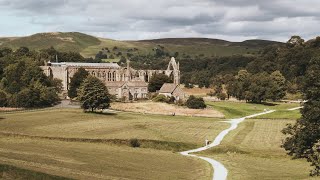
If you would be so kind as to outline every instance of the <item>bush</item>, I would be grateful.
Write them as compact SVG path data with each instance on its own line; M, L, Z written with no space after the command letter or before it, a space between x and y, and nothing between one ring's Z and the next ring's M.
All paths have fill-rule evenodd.
M138 139L134 138L129 140L130 146L136 148L136 147L140 147L140 141L139 143Z
M217 98L221 100L225 100L227 98L227 94L222 92L223 93L218 93L217 96Z
M204 98L199 97L201 98L197 98L194 96L190 96L186 102L186 106L189 108L194 109L202 109L206 108L206 105L203 99Z
M168 102L168 98L164 95L161 94L157 95L154 99L153 97L153 101L158 102Z

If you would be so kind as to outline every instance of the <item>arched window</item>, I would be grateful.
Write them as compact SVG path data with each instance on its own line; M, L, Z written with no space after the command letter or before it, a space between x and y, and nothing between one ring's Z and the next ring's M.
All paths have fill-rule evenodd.
M111 81L111 72L108 72L108 81Z
M116 81L116 72L114 70L113 74L113 78L112 81Z

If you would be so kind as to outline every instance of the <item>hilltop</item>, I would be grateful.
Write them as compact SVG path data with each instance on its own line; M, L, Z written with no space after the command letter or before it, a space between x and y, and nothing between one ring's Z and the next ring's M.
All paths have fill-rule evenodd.
M37 50L51 47L52 46L56 49L62 51L73 51L80 52L85 57L94 57L99 51L108 49L108 55L113 54L116 56L132 54L146 54L153 53L154 49L161 48L172 53L178 52L180 54L184 54L192 56L205 56L209 57L214 56L226 56L238 54L247 54L254 55L263 47L274 44L281 44L279 42L264 40L248 40L241 42L232 42L220 39L198 38L169 38L133 41L121 41L103 38L100 38L77 32L54 32L50 33L40 33L24 37L20 37L0 38L0 47L9 47L16 50L18 47L25 46L33 50Z

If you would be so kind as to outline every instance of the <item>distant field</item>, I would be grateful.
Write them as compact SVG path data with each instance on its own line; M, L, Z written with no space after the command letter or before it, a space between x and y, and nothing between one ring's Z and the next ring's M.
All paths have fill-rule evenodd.
M217 110L223 113L226 117L227 118L237 118L246 116L257 113L262 112L265 110L276 110L276 112L257 117L259 118L282 119L296 119L300 117L301 116L299 110L292 111L288 111L288 109L298 107L301 105L297 103L271 103L271 105L258 104L239 102L234 102L222 101L220 102L206 102L207 105L211 106Z
M219 132L229 126L218 119L207 118L152 115L143 115L132 113L119 113L115 115L88 114L76 109L52 109L28 112L0 113L0 164L9 164L18 167L65 177L85 179L152 179L209 179L212 173L210 167L206 162L192 158L186 158L173 151L190 149L201 146L206 138L213 139ZM134 148L121 144L122 141L126 142L132 138L139 138L142 148ZM106 140L99 143L93 140Z
M209 107L205 109L192 109L185 107L164 103L160 103L149 101L145 102L131 103L112 103L112 108L117 110L124 111L136 112L150 114L155 114L172 115L172 113L175 113L175 115L184 116L204 117L219 118L223 118L224 116L222 113L210 107Z
M118 58L114 58L116 59L102 59L103 62L115 63L119 62L120 59Z
M226 166L229 172L228 179L305 179L313 179L309 177L310 165L304 160L292 160L280 146L284 136L281 131L287 123L294 123L296 120L262 119L247 119L235 130L225 137L221 145L201 153L202 155L214 158Z

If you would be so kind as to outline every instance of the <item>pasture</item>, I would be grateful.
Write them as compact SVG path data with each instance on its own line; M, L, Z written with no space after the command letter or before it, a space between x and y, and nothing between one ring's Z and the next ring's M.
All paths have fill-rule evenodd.
M273 109L278 110L273 113L246 120L240 124L238 128L226 136L221 145L205 151L200 154L218 160L229 170L228 179L255 179L259 178L274 179L309 179L308 172L311 168L305 160L291 160L280 146L284 137L281 131L287 123L293 123L295 119L300 117L299 110L290 111L286 110L300 105L299 104L281 103L263 105L235 102L205 102L214 110L220 111L225 117L206 118L206 117L160 115L150 114L142 114L131 112L119 112L115 114L102 114L84 113L79 109L46 109L42 110L0 113L0 166L13 165L17 172L23 172L27 174L17 175L13 177L30 177L34 176L54 178L99 179L210 179L213 173L209 164L199 159L181 156L178 152L202 146L206 138L212 140L223 130L229 127L229 124L222 122L226 119L241 117L264 111L266 109ZM129 147L131 138L137 138L140 143L140 148Z
M228 169L229 173L228 175L229 179L310 179L309 172L311 169L309 163L304 160L292 160L280 146L284 136L281 131L287 123L293 123L295 120L281 119L248 119L239 125L239 127L228 135L226 137L219 146L208 150L201 153L202 155L213 158L223 164Z
M69 178L86 179L90 178L97 179L197 179L208 179L211 175L210 166L205 162L192 158L186 158L175 152L202 146L205 138L212 139L221 131L229 126L218 119L209 118L151 115L144 115L132 113L119 113L115 115L109 115L85 113L78 109L50 109L52 110L26 111L0 114L0 164L7 164L27 169ZM132 148L125 143L132 138L137 138L141 143L141 148Z

